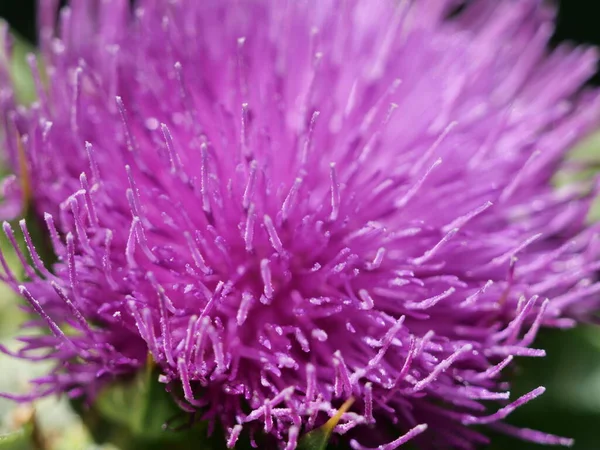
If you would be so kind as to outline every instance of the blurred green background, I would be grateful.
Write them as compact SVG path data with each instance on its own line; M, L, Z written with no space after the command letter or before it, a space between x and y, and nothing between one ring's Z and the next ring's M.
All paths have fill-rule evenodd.
M512 391L513 398L540 385L548 387L546 394L516 411L509 419L511 423L577 439L574 450L600 450L600 327L582 326L571 331L546 331L540 334L537 346L547 349L548 357L541 359L521 359ZM94 445L77 415L71 411L65 400L51 398L36 403L36 426L44 435L49 450L75 450L110 449ZM31 100L30 78L23 60L24 54L32 49L35 42L35 0L0 0L0 15L21 38L17 50L20 57L12 64L21 99L26 102ZM594 13L600 4L600 0L562 0L560 4L557 29L551 45L567 40L600 45L600 16ZM45 372L44 364L29 364L0 354L0 391L23 392L27 390L26 380L33 374ZM0 342L15 349L14 335L23 316L17 306L18 301L9 289L0 284ZM27 444L20 444L17 437L12 444L2 440L2 434L18 428L31 415L31 408L16 408L13 403L0 398L0 449L23 450L30 448ZM494 444L488 447L494 450L541 450L541 446L518 441L504 436L494 435ZM581 143L577 150L577 156L597 165L600 161L600 135ZM2 236L0 245L9 259L12 254ZM599 74L590 83L600 84ZM597 207L593 215L600 218ZM19 270L13 257L13 265Z

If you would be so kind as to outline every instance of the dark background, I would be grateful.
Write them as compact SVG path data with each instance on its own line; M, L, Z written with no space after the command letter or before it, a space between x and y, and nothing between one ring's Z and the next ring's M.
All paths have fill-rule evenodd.
M558 42L564 40L600 44L600 0L559 0L559 10L558 25L554 41ZM32 41L35 39L35 24L34 17L36 0L0 0L0 17L4 17L20 34Z
M553 41L557 42L568 40L583 43L592 43L600 46L600 0L558 0L559 12L557 29ZM36 0L0 0L0 16L9 22L12 28L17 30L21 35L32 41L35 41L35 22L34 17ZM62 3L67 3L63 0Z
M508 420L515 424L575 438L577 443L572 450L600 450L600 333L597 328L583 327L568 332L548 331L542 332L536 346L547 349L548 357L538 360L520 360L520 366L513 385L512 398L541 385L548 387L548 392L538 400L517 410ZM560 0L557 28L552 41L553 45L565 41L600 45L600 0ZM0 0L0 17L8 21L12 29L30 41L35 42L35 0ZM543 447L500 436L494 436L494 444L488 448L494 450L542 450ZM591 81L600 86L600 74Z

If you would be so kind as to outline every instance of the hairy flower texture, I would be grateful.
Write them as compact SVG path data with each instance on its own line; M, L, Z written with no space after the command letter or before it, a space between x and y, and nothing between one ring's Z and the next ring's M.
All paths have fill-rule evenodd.
M457 1L331 0L140 0L133 11L126 0L74 1L55 18L56 0L40 3L40 36L47 76L42 76L35 58L30 58L39 100L30 108L14 107L7 75L3 75L1 103L8 157L16 173L5 182L7 213L15 210L27 185L37 214L44 214L58 262L47 269L33 248L25 223L21 223L33 265L19 252L28 279L22 285L5 265L3 280L17 289L40 318L26 326L53 332L26 336L18 357L56 361L54 371L34 381L33 393L15 399L26 400L57 392L93 399L106 384L141 369L149 352L181 408L227 428L231 448L245 429L266 448L295 448L301 435L326 421L347 398L357 400L333 430L357 450L372 447L391 450L414 438L418 448L473 448L488 441L478 424L541 443L570 444L570 440L512 427L501 421L516 408L543 393L543 387L511 400L504 374L516 356L542 357L545 351L531 347L539 327L567 328L591 316L598 303L594 272L600 267L597 230L584 222L596 188L577 184L555 190L551 178L565 163L566 151L599 120L598 95L580 89L595 69L596 52L563 46L549 53L545 45L553 29L553 11L538 0L473 1L456 14ZM9 224L3 229L18 250Z

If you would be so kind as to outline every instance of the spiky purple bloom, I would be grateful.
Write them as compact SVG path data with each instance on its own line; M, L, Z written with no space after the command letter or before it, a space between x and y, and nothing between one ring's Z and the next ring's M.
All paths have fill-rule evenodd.
M33 265L19 253L29 280L21 285L7 267L2 279L18 289L41 318L28 324L32 328L50 327L52 335L27 336L17 357L55 360L54 367L22 401L58 392L93 399L105 385L142 368L149 352L181 407L228 428L232 447L243 427L259 438L261 427L281 448L294 449L299 435L321 424L348 397L358 400L334 431L353 437L352 448L377 445L389 450L424 432L414 441L422 448L474 448L488 439L471 427L480 423L536 442L567 444L571 441L501 423L516 407L543 393L543 387L511 402L502 372L515 356L543 356L545 351L530 347L540 326L568 328L597 308L598 229L585 226L585 218L596 189L576 184L555 190L551 179L565 164L566 151L598 122L599 95L581 92L582 83L595 71L596 52L563 46L548 54L546 43L552 31L553 11L537 0L474 1L456 17L447 17L459 1L275 0L140 0L132 12L126 0L76 1L61 11L55 31L57 0L40 1L40 35L48 82L45 86L34 58L30 60L38 85L38 102L28 109L15 107L7 79L2 82L1 105L9 159L17 174L5 183L11 212L23 194L19 180L28 179L36 212L44 215L59 262L45 269L21 221ZM389 435L389 424L405 436ZM6 236L14 242L13 231L5 224Z

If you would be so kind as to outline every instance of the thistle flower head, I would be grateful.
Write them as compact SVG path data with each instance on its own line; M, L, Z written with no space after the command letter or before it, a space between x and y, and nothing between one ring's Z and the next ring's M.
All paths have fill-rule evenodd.
M30 61L38 86L38 101L29 108L15 107L7 79L2 82L1 105L8 157L16 174L5 183L10 209L23 193L19 180L28 179L34 210L44 215L58 263L45 267L21 221L32 264L20 253L28 280L22 285L8 269L2 278L21 293L39 317L26 326L51 329L52 333L27 337L18 357L56 360L55 370L36 381L28 399L57 392L92 398L108 383L138 371L150 355L181 408L228 429L231 447L243 430L274 447L294 449L300 435L325 422L350 397L356 401L334 430L356 450L376 446L391 450L414 438L420 448L474 448L487 439L471 426L482 424L540 443L569 444L569 440L508 426L501 421L519 406L542 393L543 387L512 401L503 374L516 356L543 356L545 351L531 347L539 327L570 327L597 307L598 231L584 222L596 187L573 185L557 190L551 180L564 163L566 151L598 121L598 94L581 92L581 85L595 70L596 51L568 47L546 50L554 13L539 1L475 1L453 16L457 1L410 1L140 0L133 11L126 0L74 1L56 17L56 1L40 2L40 34L46 77L33 57ZM9 224L4 227L9 240L16 242Z

